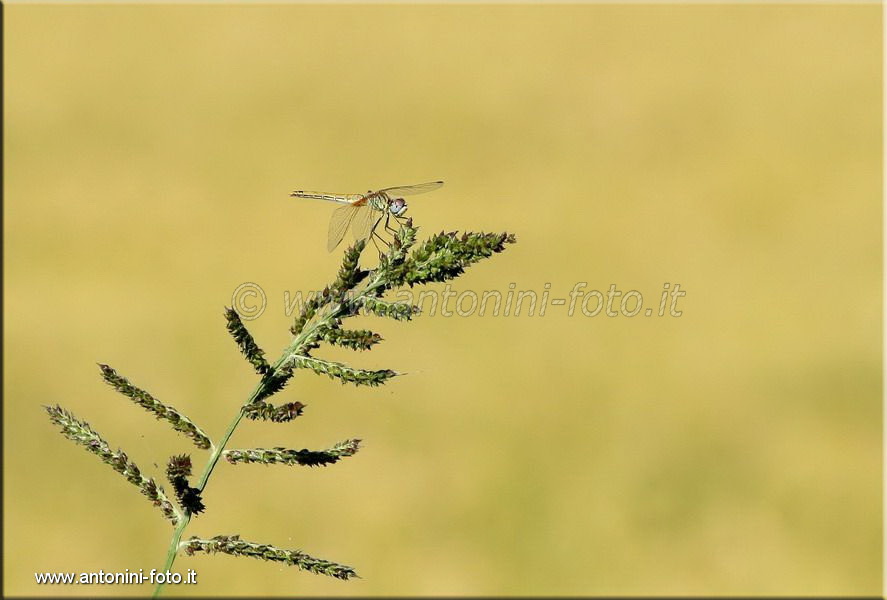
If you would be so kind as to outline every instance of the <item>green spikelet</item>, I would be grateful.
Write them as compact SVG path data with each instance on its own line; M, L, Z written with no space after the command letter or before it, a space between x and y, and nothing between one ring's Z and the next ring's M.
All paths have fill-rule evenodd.
M290 332L295 336L300 334L310 320L314 318L321 306L322 298L322 294L312 294L303 305L298 316L291 327Z
M320 339L331 344L349 348L355 350L368 350L374 345L382 341L382 336L369 330L349 330L337 328L324 328L321 332Z
M366 245L366 240L360 240L346 250L343 257L343 261L335 281L331 288L333 296L339 297L349 291L354 289L369 273L360 269L359 264L359 258Z
M267 420L278 423L291 421L301 415L305 406L300 402L292 402L277 406L261 401L244 407L244 413L249 419L256 420Z
M515 243L516 239L512 234L504 233L499 234L487 233L466 233L460 236L453 232L437 234L428 239L417 249L411 255L404 265L404 269L397 274L397 283L411 285L446 281L461 275L466 267L505 249L506 245Z
M187 417L178 412L174 407L164 404L145 391L132 385L127 379L121 376L110 366L103 364L99 364L104 381L122 394L128 397L135 403L154 415L158 420L166 420L176 430L189 437L198 448L208 450L211 446L211 441L207 435Z
M309 572L346 580L357 576L356 572L350 567L329 561L314 558L298 550L285 550L270 545L244 541L237 535L229 536L220 535L207 540L196 537L191 538L181 545L188 556L199 552L210 553L222 553L234 556L242 556L256 558L267 561L274 561L297 567Z
M392 377L399 375L394 371L386 369L380 370L366 370L354 368L343 364L307 356L296 355L292 359L295 366L310 369L319 374L325 374L332 378L338 379L343 383L352 383L359 385L377 386L384 383Z
M420 308L411 304L400 302L388 302L375 297L366 296L357 301L358 306L366 313L378 316L390 318L403 321L411 320L414 315L419 314Z
M257 373L261 374L265 373L271 368L264 356L264 352L260 349L249 332L244 325L238 313L232 308L225 308L225 314L227 325L227 329L234 339L242 353L253 366Z
M250 449L235 449L227 450L223 453L227 461L232 464L244 463L275 464L310 466L326 466L337 462L342 458L352 456L358 451L361 440L357 439L350 439L336 444L330 449L319 451L314 451L306 449L298 450L287 449L280 447L269 449L260 448Z
M192 465L190 456L186 455L172 456L167 463L167 478L174 490L180 506L189 513L195 515L204 511L205 507L202 501L200 490L189 485L188 479L191 475Z
M52 422L61 428L61 433L70 440L82 446L89 452L94 454L133 484L152 502L173 525L177 525L181 516L169 500L162 487L158 486L153 479L144 477L135 463L129 460L126 454L121 450L112 451L110 445L84 421L78 419L72 414L66 411L59 406L44 406Z

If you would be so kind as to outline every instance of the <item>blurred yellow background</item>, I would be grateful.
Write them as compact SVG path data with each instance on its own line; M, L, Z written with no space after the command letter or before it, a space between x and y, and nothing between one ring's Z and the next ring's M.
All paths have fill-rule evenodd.
M514 231L519 243L455 280L453 290L534 290L564 299L577 281L591 289L639 290L654 308L665 283L682 285L681 317L587 317L550 304L545 316L423 317L410 324L361 318L387 339L371 353L317 352L367 368L392 368L410 373L381 388L358 389L302 372L277 399L307 403L306 415L290 425L244 423L231 446L321 447L352 436L366 440L359 455L324 470L220 465L205 494L208 512L194 520L185 535L237 534L354 566L363 578L346 583L263 562L220 556L181 557L175 569L197 569L199 585L166 588L167 595L881 594L881 7L876 5L575 5L421 6L417 5L7 6L5 136L4 593L24 595L141 595L149 586L36 586L34 571L148 570L162 566L171 529L137 491L100 461L62 438L40 407L58 402L88 422L150 474L161 478L167 456L189 451L200 469L205 454L102 384L95 362L107 362L218 437L256 380L225 331L222 310L239 284L254 281L267 293L267 311L247 326L272 357L289 341L283 294L317 289L333 276L339 258L324 251L330 204L287 197L296 188L350 192L444 178L445 188L412 201L410 213L426 234L443 229Z

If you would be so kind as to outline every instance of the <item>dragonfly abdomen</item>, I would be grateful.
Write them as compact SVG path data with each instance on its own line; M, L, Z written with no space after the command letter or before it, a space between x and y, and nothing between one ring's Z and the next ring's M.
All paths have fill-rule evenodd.
M319 192L296 190L289 195L293 197L317 199L341 203L353 203L362 198L360 195L341 195Z

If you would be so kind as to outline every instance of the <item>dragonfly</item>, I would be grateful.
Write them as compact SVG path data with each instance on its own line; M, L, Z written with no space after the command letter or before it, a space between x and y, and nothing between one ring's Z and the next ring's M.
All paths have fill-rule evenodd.
M442 180L413 185L389 187L375 191L370 190L365 194L338 194L298 190L291 193L291 197L318 199L332 202L342 205L333 212L329 225L327 244L328 251L332 252L341 242L350 224L355 241L365 240L373 236L378 236L375 231L384 218L386 230L392 231L389 225L390 218L394 217L398 222L408 207L404 196L419 194L437 190L444 184Z

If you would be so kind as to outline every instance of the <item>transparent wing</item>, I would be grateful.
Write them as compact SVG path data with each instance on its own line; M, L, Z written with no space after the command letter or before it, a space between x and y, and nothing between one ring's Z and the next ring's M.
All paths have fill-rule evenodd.
M353 220L352 227L352 231L355 241L366 239L370 236L374 227L378 222L382 215L377 211L373 210L368 204L363 204L358 210L357 216Z
M387 193L390 197L413 195L429 192L440 188L445 183L442 181L431 182L406 186L401 186L386 188L378 191Z
M331 252L336 248L343 238L349 226L361 207L351 204L347 204L336 209L333 213L330 221L328 235L328 251Z

